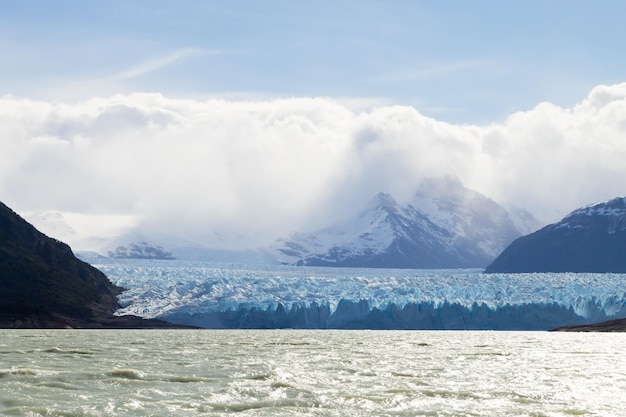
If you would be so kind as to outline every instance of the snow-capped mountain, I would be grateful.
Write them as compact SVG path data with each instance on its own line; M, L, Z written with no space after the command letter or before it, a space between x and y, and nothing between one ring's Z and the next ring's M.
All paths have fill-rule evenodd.
M514 241L492 264L487 267L486 272L626 272L626 197L621 197L583 207L575 210L558 222L547 226L542 229Z
M111 258L124 259L152 259L171 260L175 259L171 251L167 251L162 247L157 245L153 245L143 241L141 242L133 243L127 246L119 246L113 251L109 251L107 255Z
M458 179L451 177L424 180L410 201L402 205L397 203L390 194L378 193L356 217L313 233L294 233L288 238L278 240L274 249L282 263L290 264L320 266L408 268L449 268L484 267L496 257L509 243L530 230L520 230L507 210L482 194L465 188Z
M268 258L267 252L260 250L232 250L209 247L200 242L189 240L179 236L156 234L149 234L144 232L130 231L118 237L110 242L107 249L101 253L106 253L108 258L127 259L161 259L170 260L174 259L181 260L209 260L219 262L248 263L276 263L275 259ZM79 252L85 258L93 258L94 254L89 254L85 252Z

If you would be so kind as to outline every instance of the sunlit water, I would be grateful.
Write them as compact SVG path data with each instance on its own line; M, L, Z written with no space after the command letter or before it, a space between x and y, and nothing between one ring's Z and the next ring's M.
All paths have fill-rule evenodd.
M214 416L228 414L247 416L564 416L576 415L623 416L626 409L626 362L623 357L626 334L545 333L541 332L353 331L309 331L287 330L258 331L224 330L172 331L0 330L0 415L39 416Z

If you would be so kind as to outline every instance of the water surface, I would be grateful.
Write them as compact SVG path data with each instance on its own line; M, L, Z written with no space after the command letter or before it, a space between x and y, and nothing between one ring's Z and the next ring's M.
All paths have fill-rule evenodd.
M156 330L130 331L108 330L0 330L0 415L49 416L214 416L232 414L243 416L563 416L579 415L621 416L626 408L626 365L622 358L626 334L547 333L543 332L407 331L203 330Z

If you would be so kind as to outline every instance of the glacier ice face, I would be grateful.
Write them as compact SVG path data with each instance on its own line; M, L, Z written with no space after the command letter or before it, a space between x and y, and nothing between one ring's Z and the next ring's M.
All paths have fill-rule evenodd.
M626 274L579 274L557 273L507 274L483 274L481 270L416 270L328 268L259 265L255 266L185 261L120 260L102 259L93 264L105 273L114 283L127 289L120 297L121 308L116 314L133 314L149 318L157 317L172 321L206 327L413 328L548 329L562 325L583 323L626 317Z

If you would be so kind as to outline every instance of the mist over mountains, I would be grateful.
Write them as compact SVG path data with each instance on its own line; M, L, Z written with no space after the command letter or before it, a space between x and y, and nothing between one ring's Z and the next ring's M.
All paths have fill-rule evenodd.
M424 180L410 201L403 205L397 203L390 194L378 193L357 216L312 233L295 233L287 238L280 239L274 249L283 263L316 266L371 267L396 268L471 268L486 266L514 239L533 230L540 224L530 214L514 220L514 215L492 200L463 186L459 180L453 177L443 177Z
M286 237L278 237L273 243L252 249L226 250L187 240L182 236L165 236L132 230L110 240L108 249L100 254L115 258L156 259L203 259L279 263L299 265L404 268L470 268L485 267L513 240L538 228L540 224L531 214L522 210L508 210L480 193L466 188L454 175L424 179L408 201L400 203L390 194L379 192L353 216L330 219L325 227L313 231L293 232ZM62 220L59 213L33 216L39 222L48 219L48 223L40 223L41 227L55 228L61 234L71 229Z

